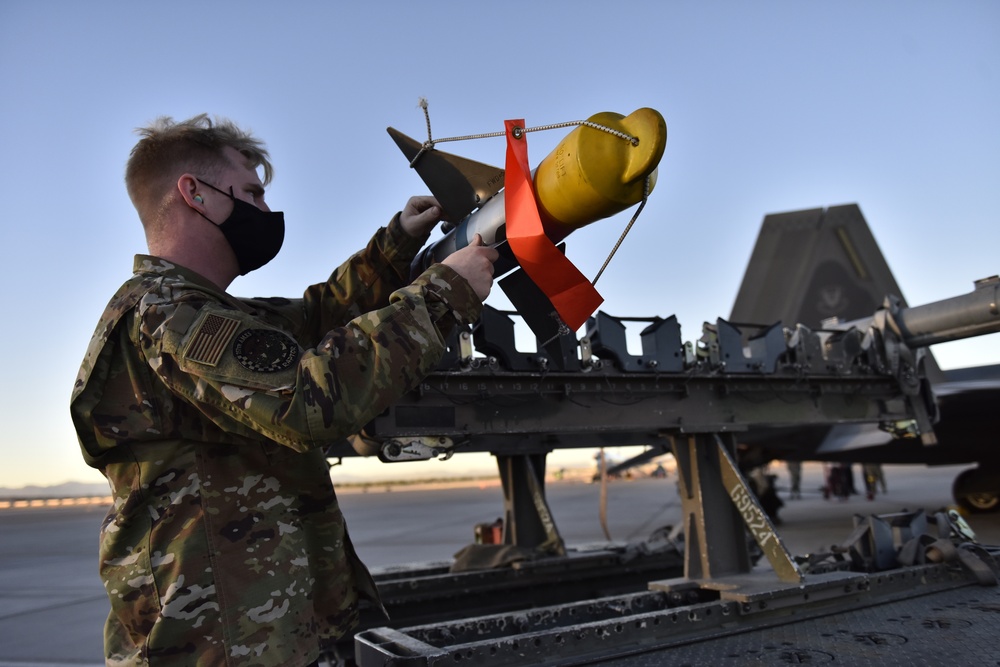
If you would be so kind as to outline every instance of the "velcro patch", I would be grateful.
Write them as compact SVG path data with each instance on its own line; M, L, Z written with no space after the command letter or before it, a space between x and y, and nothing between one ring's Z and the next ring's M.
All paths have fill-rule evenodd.
M220 315L212 312L203 321L188 347L186 358L191 361L211 366L216 366L231 339L240 326L240 320Z
M255 372L274 372L284 370L290 367L298 360L299 350L297 343L292 339L279 331L268 329L249 329L241 332L233 344L233 353L237 360L243 367Z

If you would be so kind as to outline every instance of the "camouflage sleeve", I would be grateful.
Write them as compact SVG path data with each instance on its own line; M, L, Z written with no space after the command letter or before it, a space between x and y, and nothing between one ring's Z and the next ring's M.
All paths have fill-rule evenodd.
M246 434L246 428L299 451L322 446L355 432L419 382L432 369L444 352L447 335L456 324L470 322L478 317L482 304L468 283L450 268L439 264L428 269L411 284L391 293L386 306L359 316L327 332L314 347L303 348L289 333L241 310L231 309L194 291L173 300L153 299L149 307L140 306L140 335L146 360L171 391L189 402L224 430Z
M410 263L430 234L418 238L410 237L401 227L398 212L386 227L379 230L364 249L356 253L333 272L326 282L313 285L306 289L301 303L284 299L255 299L247 302L266 303L269 310L281 310L281 315L303 343L313 347L326 332L366 313L387 305L391 294L410 282Z

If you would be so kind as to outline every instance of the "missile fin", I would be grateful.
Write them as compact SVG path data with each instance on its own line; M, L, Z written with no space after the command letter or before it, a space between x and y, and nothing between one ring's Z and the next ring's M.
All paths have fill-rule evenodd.
M545 294L531 279L523 269L519 269L499 280L498 283L524 322L536 337L537 350L545 356L552 370L566 370L578 366L577 350L578 342L574 332L564 330L555 308ZM559 246L561 250L565 247Z
M434 149L423 152L413 167L443 208L451 222L457 223L502 189L504 182L504 170L496 167ZM389 126L386 130L411 164L421 151L422 144Z
M519 315L535 336L541 352L542 348L549 353L552 360L565 356L565 351L558 351L564 346L562 339L572 340L574 351L576 347L575 333L566 331L553 303L542 289L534 282L523 268L519 268L501 279L497 282ZM561 253L565 254L566 243L560 243L556 247Z

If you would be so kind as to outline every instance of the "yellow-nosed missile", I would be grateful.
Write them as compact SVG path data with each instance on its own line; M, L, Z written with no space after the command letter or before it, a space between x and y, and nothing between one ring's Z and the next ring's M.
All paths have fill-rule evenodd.
M666 124L661 114L651 108L641 108L626 116L612 112L599 112L568 134L533 172L536 197L546 234L554 242L559 242L576 229L616 214L641 201L648 176L651 190L655 180L657 167L665 149L667 134ZM505 239L505 204L502 190L504 170L436 150L425 151L419 143L389 127L390 134L452 220L460 221L445 237L426 248L414 261L413 269L416 273L469 244L478 233L489 246ZM497 264L497 276L516 266L512 257L501 252L501 259Z

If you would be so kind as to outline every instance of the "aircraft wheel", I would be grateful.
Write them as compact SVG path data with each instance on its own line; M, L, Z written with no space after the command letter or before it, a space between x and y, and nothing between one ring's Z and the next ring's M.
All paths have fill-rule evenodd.
M1000 505L1000 494L987 492L985 493L974 493L964 497L964 502L960 501L971 510L977 512L994 512Z
M970 469L962 472L955 479L952 490L954 499L963 507L972 512L979 513L993 512L1000 509L1000 492L983 489L983 485L978 469Z

